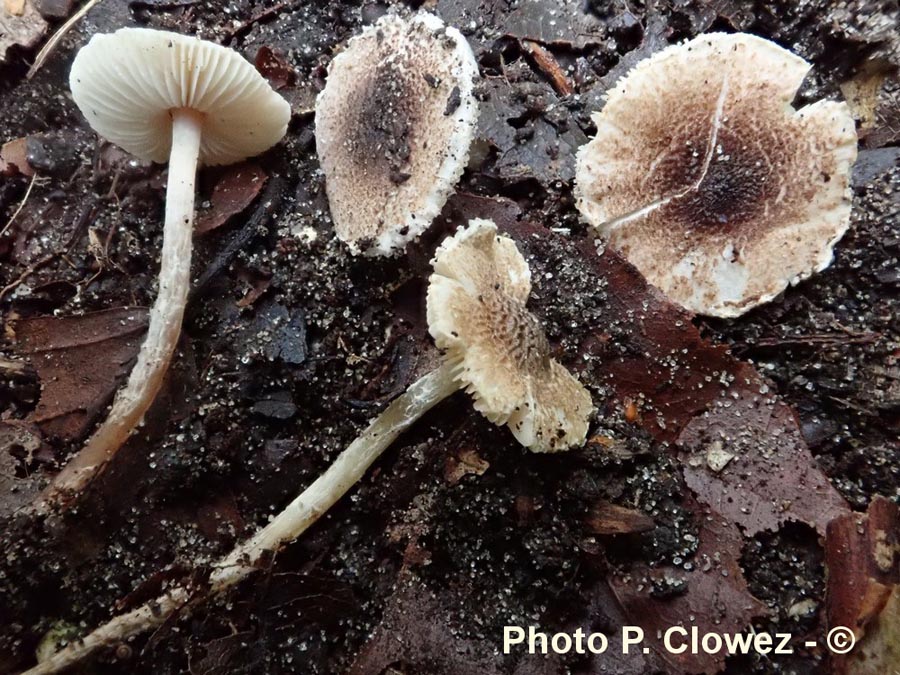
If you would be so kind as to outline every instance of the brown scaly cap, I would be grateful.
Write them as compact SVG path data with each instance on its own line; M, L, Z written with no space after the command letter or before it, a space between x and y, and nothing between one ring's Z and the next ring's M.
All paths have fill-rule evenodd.
M609 93L603 110L593 116L599 132L578 154L577 187L578 206L585 218L651 282L676 301L698 313L732 318L777 296L783 289L830 265L834 245L848 229L850 212L849 174L856 155L856 135L853 120L845 103L821 101L797 110L790 105L811 64L771 42L748 34L708 34L662 51L636 65Z
M431 14L421 12L409 18L390 13L352 39L330 66L326 87L318 97L316 107L316 147L326 180L326 188L336 234L355 250L374 255L387 255L421 234L439 214L466 165L477 119L477 102L474 95L474 82L478 75L478 65L464 36Z
M496 425L506 424L521 444L536 452L561 451L584 443L593 407L590 394L572 374L550 356L550 348L540 323L525 306L531 289L530 270L513 241L507 237L498 235L496 226L489 220L471 220L468 226L443 242L435 254L427 298L427 318L431 334L450 362L458 365L458 378L473 397L475 408Z

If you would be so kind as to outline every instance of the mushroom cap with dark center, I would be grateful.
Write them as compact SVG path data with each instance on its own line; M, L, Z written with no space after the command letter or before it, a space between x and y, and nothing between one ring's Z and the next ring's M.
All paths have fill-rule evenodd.
M338 236L355 250L382 255L402 246L425 230L440 212L465 168L477 118L474 81L479 71L470 47L458 31L443 24L436 16L423 12L408 18L391 13L349 41L345 50L330 64L327 85L316 101L316 146L325 176L331 213Z
M572 374L550 356L550 346L538 321L525 306L532 286L529 267L511 239L498 235L496 226L490 221L473 219L467 227L442 243L435 255L427 299L429 329L438 347L446 351L446 358L458 367L458 378L473 396L475 408L495 424L506 424L522 445L539 452L558 451L583 443L587 433L588 418L593 408L590 395Z
M850 210L849 173L856 154L855 126L846 104L822 101L796 111L790 104L811 65L773 43L750 35L709 34L664 50L635 66L610 92L603 110L594 116L598 135L578 152L577 205L587 219L655 285L673 299L698 313L734 317L778 295L784 288L830 265L833 247L848 228Z
M275 92L253 66L233 50L189 36L143 28L123 28L111 34L97 34L78 52L71 68L70 85L74 100L96 132L138 157L162 163L167 161L171 150L172 112L181 109L188 109L200 115L203 121L199 161L206 165L228 164L262 153L284 137L291 113L289 104Z

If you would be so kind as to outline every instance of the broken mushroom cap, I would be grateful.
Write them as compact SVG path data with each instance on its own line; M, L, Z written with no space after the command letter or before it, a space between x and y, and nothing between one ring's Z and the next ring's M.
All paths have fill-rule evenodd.
M747 34L709 34L664 50L638 64L609 92L603 111L594 115L598 135L578 152L576 193L581 214L652 283L677 302L698 313L731 318L769 300L791 285L830 265L834 246L849 227L850 205L849 174L857 153L854 122L845 103L821 101L795 111L791 103L811 64L769 41Z
M231 49L189 36L142 28L123 28L111 34L97 34L78 53L71 68L70 85L75 102L91 125L99 134L138 157L162 163L168 161L172 140L172 110L189 109L201 115L203 127L199 159L205 165L229 164L262 153L283 138L291 113L289 104L273 90L252 65Z
M465 168L477 120L477 102L473 91L478 67L469 45L461 34L430 13L421 12L409 18L390 13L349 41L346 49L331 62L325 88L317 98L315 119L317 150L326 181L326 188L336 234L356 252L385 256L420 235L439 214Z
M467 227L442 243L435 254L427 298L427 318L430 332L439 348L446 352L445 359L457 368L456 377L473 397L475 408L496 425L506 424L521 444L536 452L558 451L582 444L586 437L589 417L593 409L591 395L568 370L550 357L550 347L538 319L525 307L532 286L529 267L512 240L499 235L493 221L472 219Z

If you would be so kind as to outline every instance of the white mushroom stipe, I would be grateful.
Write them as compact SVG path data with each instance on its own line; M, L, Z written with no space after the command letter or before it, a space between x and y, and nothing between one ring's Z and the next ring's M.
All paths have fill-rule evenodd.
M421 12L410 17L390 13L349 41L346 49L331 62L325 88L317 98L315 119L317 150L326 179L326 188L336 235L354 251L374 255L387 255L419 236L440 213L466 165L479 111L473 88L479 69L465 37L432 14Z
M593 115L598 134L577 153L576 202L585 219L667 296L696 313L733 318L775 297L786 288L830 265L835 244L848 230L850 214L849 172L857 154L854 121L845 103L820 101L796 111L791 104L811 64L771 42L748 34L710 34L667 48L634 66L610 91L602 111Z
M291 502L276 518L253 537L240 545L216 564L203 594L193 593L188 588L178 587L148 603L112 620L80 640L73 642L22 675L45 675L62 671L78 663L99 649L117 644L128 637L161 626L176 612L188 612L191 606L210 596L223 592L249 575L267 552L272 552L296 538L312 525L360 479L371 465L399 435L435 405L458 389L451 367L445 365L417 380L380 415L335 461L328 470Z
M179 337L189 289L196 172L198 164L228 164L264 151L283 138L290 116L290 107L249 63L232 50L191 37L147 29L123 29L109 35L97 35L77 54L69 77L74 100L97 133L139 157L159 162L168 159L169 167L158 294L151 311L148 332L126 385L118 392L108 416L81 451L58 473L35 507L39 512L78 494L97 475L135 429L159 391Z
M417 380L385 409L330 467L266 526L215 564L206 589L200 594L181 586L128 613L118 617L29 670L23 675L47 675L71 667L97 650L163 624L177 611L188 612L191 606L234 585L255 570L262 557L300 536L350 489L394 440L434 406L464 386L476 397L476 408L495 423L508 425L518 440L534 451L557 451L584 444L593 407L589 393L571 374L549 356L549 346L535 319L524 306L530 290L530 271L512 240L499 234L491 221L476 220L443 243L435 255L428 297L428 326L437 343L448 350L442 366ZM508 394L501 392L503 386L513 387Z

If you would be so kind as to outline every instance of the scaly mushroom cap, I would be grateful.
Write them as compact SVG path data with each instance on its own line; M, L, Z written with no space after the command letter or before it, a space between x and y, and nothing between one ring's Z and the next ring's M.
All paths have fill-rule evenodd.
M209 165L229 164L264 152L284 136L291 113L289 104L273 90L254 67L233 50L189 36L142 28L123 28L111 34L96 34L77 54L70 71L70 85L74 100L94 130L100 135L138 157L162 163L168 160L171 147L171 111L185 108L204 115L199 162Z
M709 34L666 49L638 64L610 91L603 111L593 116L598 129L596 137L578 152L576 192L581 213L654 284L670 297L695 312L731 318L772 299L787 286L829 266L834 246L848 228L850 212L849 173L856 156L856 134L853 120L845 103L820 101L797 111L790 105L811 64L772 43L750 35Z
M525 306L531 289L530 269L513 241L505 236L499 236L493 221L473 220L444 242L436 252L427 297L427 318L431 335L450 363L458 365L458 378L473 397L475 408L496 425L506 424L521 444L536 452L554 452L582 444L586 438L589 416L593 408L590 394L572 374L550 356L550 347L540 324Z
M316 101L316 139L336 234L354 250L382 256L408 243L428 227L441 210L464 170L477 119L477 102L473 93L478 67L468 43L459 32L424 11L409 18L389 14L350 41L345 49L330 65L326 86Z

